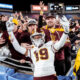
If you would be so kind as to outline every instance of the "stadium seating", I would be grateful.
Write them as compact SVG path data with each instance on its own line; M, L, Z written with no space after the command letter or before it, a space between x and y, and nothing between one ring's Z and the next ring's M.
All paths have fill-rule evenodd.
M20 73L16 72L15 74L15 70L4 66L0 66L0 80L33 80L33 76L31 75ZM75 77L73 75L73 67L68 74L67 76L60 76L62 75L58 76L58 80L75 80Z
M13 75L15 71L13 71L15 70L4 66L0 66L0 80L8 80L8 76L12 75L12 73Z
M29 75L21 73L16 73L8 77L8 80L33 80L33 76L31 75Z
M69 76L58 76L58 80L71 80L73 79Z

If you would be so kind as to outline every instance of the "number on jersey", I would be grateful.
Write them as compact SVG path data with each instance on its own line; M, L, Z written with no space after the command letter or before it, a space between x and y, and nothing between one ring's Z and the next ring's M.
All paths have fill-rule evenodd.
M48 59L49 55L48 57L48 50L45 48L41 49L40 48L39 52L36 52L35 50L34 54L36 58L36 61L39 61L39 59L44 60Z

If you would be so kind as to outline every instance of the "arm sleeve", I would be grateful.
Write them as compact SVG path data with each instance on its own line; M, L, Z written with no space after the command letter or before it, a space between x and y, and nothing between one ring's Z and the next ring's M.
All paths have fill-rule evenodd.
M41 28L43 25L43 16L39 16L38 24L38 28Z
M22 54L25 54L26 52L26 48L23 47L19 45L19 44L15 37L13 32L8 32L10 38L9 38L15 50Z
M68 36L67 34L63 33L63 34L60 40L53 45L53 48L56 53L60 48L64 46L65 43Z

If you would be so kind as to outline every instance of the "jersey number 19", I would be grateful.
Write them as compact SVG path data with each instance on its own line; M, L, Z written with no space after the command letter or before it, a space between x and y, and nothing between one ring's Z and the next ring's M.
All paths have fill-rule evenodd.
M35 50L34 54L36 58L36 61L39 61L39 59L43 60L47 60L49 56L48 55L48 50L45 48L43 48L38 51L40 52L36 52Z

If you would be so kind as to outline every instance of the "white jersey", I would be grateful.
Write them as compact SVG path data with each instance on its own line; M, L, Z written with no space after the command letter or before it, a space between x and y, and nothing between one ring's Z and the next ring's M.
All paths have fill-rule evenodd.
M50 41L49 42L45 44L41 47L39 48L35 47L32 49L30 49L32 50L27 52L29 52L28 54L29 58L30 56L32 60L34 65L34 77L39 77L51 75L56 74L54 66L54 55L55 57L54 51L52 47L53 43L54 42Z
M54 66L54 59L55 53L54 55L55 51L57 51L62 47L63 47L68 36L68 34L67 36L64 32L60 40L54 44L53 41L51 41L45 44L41 47L39 48L35 47L30 50L28 50L28 54L30 54L27 56L31 57L32 60L34 65L34 77L39 77L46 76L54 74L56 74ZM21 53L21 54L25 54L26 52L26 48L25 48L21 46L20 46L13 33L14 32L10 32L7 34L11 35L11 39L9 39L14 41L11 42L15 50Z

